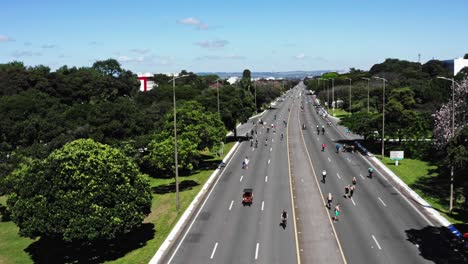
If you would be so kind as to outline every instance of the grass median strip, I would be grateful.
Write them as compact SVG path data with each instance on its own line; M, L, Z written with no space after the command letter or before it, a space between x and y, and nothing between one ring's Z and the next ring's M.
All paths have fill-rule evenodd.
M434 209L438 211L448 220L452 223L462 223L467 221L455 210L451 216L448 211L449 205L449 182L448 178L443 178L439 173L440 169L438 166L422 160L406 158L404 160L400 161L398 166L395 166L395 162L386 157L384 160L384 164L398 176L413 190L431 205ZM380 159L380 154L375 156Z

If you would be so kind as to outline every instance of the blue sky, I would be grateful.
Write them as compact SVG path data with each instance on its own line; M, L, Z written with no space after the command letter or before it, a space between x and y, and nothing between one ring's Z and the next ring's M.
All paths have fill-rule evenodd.
M396 58L417 61L420 53L422 62L432 59L445 59L459 57L468 52L468 0L413 0L371 1L331 0L323 1L305 0L273 1L251 0L221 1L164 1L82 0L78 1L34 0L6 0L0 2L0 64L17 60L29 65L45 64L55 69L63 65L74 66L90 66L94 61L110 58L117 58L125 68L137 72L178 72L183 69L196 72L205 71L241 71L246 68L255 71L271 71L345 69L352 67L367 70L374 64L382 62L386 58Z

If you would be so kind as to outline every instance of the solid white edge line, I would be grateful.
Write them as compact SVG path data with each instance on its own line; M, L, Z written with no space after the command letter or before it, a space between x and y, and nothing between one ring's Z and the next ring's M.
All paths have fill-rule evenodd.
M240 182L242 182L243 176L243 174L240 178Z
M256 244L255 256L255 260L259 259L258 258L259 243Z
M213 249L211 254L210 259L213 259L215 253L218 245L218 242L216 242Z
M264 209L264 201L262 201L262 204L261 211L265 210Z
M380 251L382 249L380 245L374 235L372 235L372 237L379 249Z
M382 204L386 207L386 205L380 197L378 197L378 198Z
M265 177L265 182L268 182L268 176Z
M234 200L232 200L229 207L229 212L231 210L234 202Z
M168 264L171 263L172 260L175 256L178 250L188 234L198 216L202 210L202 209L208 200L212 192L215 188L217 184L224 174L224 172L229 164L231 163L227 162L230 159L226 159L226 156L227 158L229 154L225 156L226 162L227 163L224 170L220 171L220 174L216 180L201 206L193 219L190 225L183 236L173 253L168 262ZM240 148L237 147L230 157L229 158L235 155ZM159 258L158 260L153 260L153 258L150 262L150 264L159 262ZM156 255L152 257L154 258ZM235 147L236 145L232 146Z

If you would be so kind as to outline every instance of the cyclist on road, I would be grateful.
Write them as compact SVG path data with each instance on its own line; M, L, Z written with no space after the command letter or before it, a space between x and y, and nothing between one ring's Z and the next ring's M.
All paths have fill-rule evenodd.
M369 178L372 178L372 175L374 170L371 166L368 170L369 176Z
M316 128L317 130L317 135L321 134L320 133L320 128L318 124Z
M322 135L324 135L325 131L325 129L323 125L322 126Z
M324 152L326 145L325 143L322 143L321 148L322 146L322 152Z
M325 183L326 181L326 173L327 175L326 170L323 170L322 175L322 182Z
M333 198L331 193L329 193L327 199L327 206L330 211L332 203Z

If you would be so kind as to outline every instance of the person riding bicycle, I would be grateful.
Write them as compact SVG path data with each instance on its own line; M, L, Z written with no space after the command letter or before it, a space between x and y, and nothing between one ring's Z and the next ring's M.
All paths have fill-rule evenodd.
M318 124L316 128L317 130L317 134L321 133L320 132L320 128Z
M323 170L322 173L322 182L325 183L326 179L326 173L327 175L326 170Z
M325 128L322 124L322 134L323 136L325 132Z
M368 170L369 173L369 177L372 178L372 175L374 170L371 166Z
M283 210L281 214L281 220L283 225L285 225L282 227L285 227L287 222L288 215L286 211L287 210Z
M281 133L281 140L283 140L283 133Z
M325 142L324 144L323 142L321 146L322 148L322 152L323 152L326 146Z

